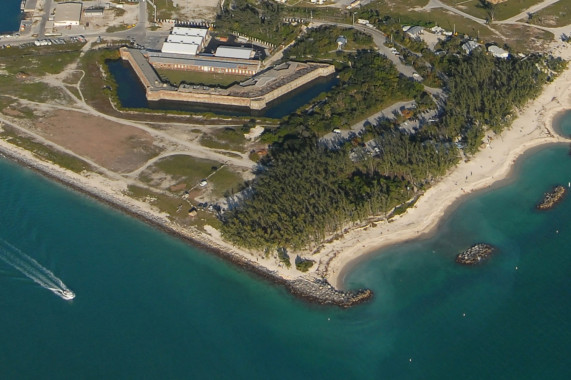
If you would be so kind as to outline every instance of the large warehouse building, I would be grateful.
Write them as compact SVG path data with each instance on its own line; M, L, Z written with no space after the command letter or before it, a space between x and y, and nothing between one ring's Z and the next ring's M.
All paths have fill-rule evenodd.
M161 49L162 53L190 55L195 56L203 48L208 31L207 29L197 28L174 27Z
M64 3L57 3L56 7L54 19L54 27L69 26L75 26L79 25L81 16L82 8L82 3L76 2L68 2Z

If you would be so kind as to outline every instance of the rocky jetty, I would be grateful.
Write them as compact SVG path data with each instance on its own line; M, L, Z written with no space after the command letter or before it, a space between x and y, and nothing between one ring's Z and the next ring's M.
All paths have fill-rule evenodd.
M293 294L312 302L323 304L335 305L340 307L347 308L362 303L371 299L374 293L369 289L364 289L345 291L339 290L335 288L324 279L307 280L303 279L298 279L289 282L287 286Z
M482 243L478 243L461 253L456 256L456 262L461 264L470 265L476 264L484 260L492 254L495 249L494 247L488 244Z
M558 185L550 192L546 193L543 199L536 207L539 210L546 210L550 209L555 206L558 202L562 200L562 199L566 193L566 189L563 185Z

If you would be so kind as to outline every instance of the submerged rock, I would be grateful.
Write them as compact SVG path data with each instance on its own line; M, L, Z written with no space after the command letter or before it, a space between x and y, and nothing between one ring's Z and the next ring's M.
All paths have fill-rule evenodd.
M478 243L466 250L457 255L456 262L461 264L470 265L476 264L482 261L491 255L495 251L494 247L488 244L482 243Z
M550 192L546 193L543 199L536 207L539 210L546 210L550 209L556 205L563 198L566 193L566 189L563 185L558 185Z

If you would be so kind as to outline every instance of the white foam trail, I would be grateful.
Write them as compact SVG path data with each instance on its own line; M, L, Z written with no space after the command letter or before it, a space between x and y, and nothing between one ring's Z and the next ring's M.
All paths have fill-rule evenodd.
M58 278L50 271L38 263L37 261L30 257L20 250L4 240L0 238L0 259L13 267L38 284L44 288L49 290L60 297L66 300L72 300L76 295Z

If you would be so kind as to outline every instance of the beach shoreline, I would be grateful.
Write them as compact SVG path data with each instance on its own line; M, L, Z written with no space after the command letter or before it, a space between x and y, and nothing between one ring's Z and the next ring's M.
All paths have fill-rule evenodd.
M295 273L295 269L289 271L266 262L262 265L255 261L255 253L247 252L231 246L229 244L203 233L184 228L169 221L166 214L161 214L145 203L138 201L123 194L120 190L123 184L112 184L113 181L93 173L88 177L70 171L36 157L30 152L0 139L0 158L5 158L21 166L29 169L58 184L87 196L114 209L139 220L150 226L185 242L193 247L214 255L259 278L285 288L292 294L311 303L327 305L334 305L346 308L369 300L372 296L372 292L367 289L344 291L336 289L326 282L312 276L292 275L287 272Z
M416 204L405 213L395 217L389 223L381 222L364 230L350 230L342 239L326 245L320 253L329 258L327 262L320 263L324 268L324 277L334 286L339 289L344 289L344 279L348 272L364 259L373 254L378 254L380 250L406 241L429 238L436 232L438 226L459 204L475 193L495 186L510 178L515 162L524 154L544 145L571 142L569 138L557 134L553 126L556 117L561 117L562 113L571 109L571 67L569 67L552 82L545 86L542 93L521 110L509 129L499 135L469 160L460 163L421 196Z
M483 189L491 189L504 181L513 172L514 164L520 156L534 148L553 143L570 143L571 139L556 134L552 123L564 111L571 109L571 67L569 67L552 82L543 87L543 92L520 111L509 129L497 136L490 133L487 146L467 161L462 162L452 169L423 194L404 214L393 217L389 222L379 221L351 228L340 238L322 245L317 252L293 252L315 261L316 265L305 273L297 270L295 265L285 265L277 257L268 257L262 252L252 251L236 247L222 239L221 232L210 226L205 226L204 231L177 224L171 221L168 215L159 211L149 202L132 198L128 194L128 183L125 179L115 179L93 172L76 173L44 160L27 150L0 138L0 153L21 165L30 168L46 177L138 219L158 229L225 260L272 283L282 286L297 297L316 303L347 307L366 301L373 296L369 289L343 290L343 279L355 265L373 253L390 246L414 239L430 237L445 218L461 201ZM571 59L571 46L557 53L567 60ZM2 120L9 126L10 121Z

